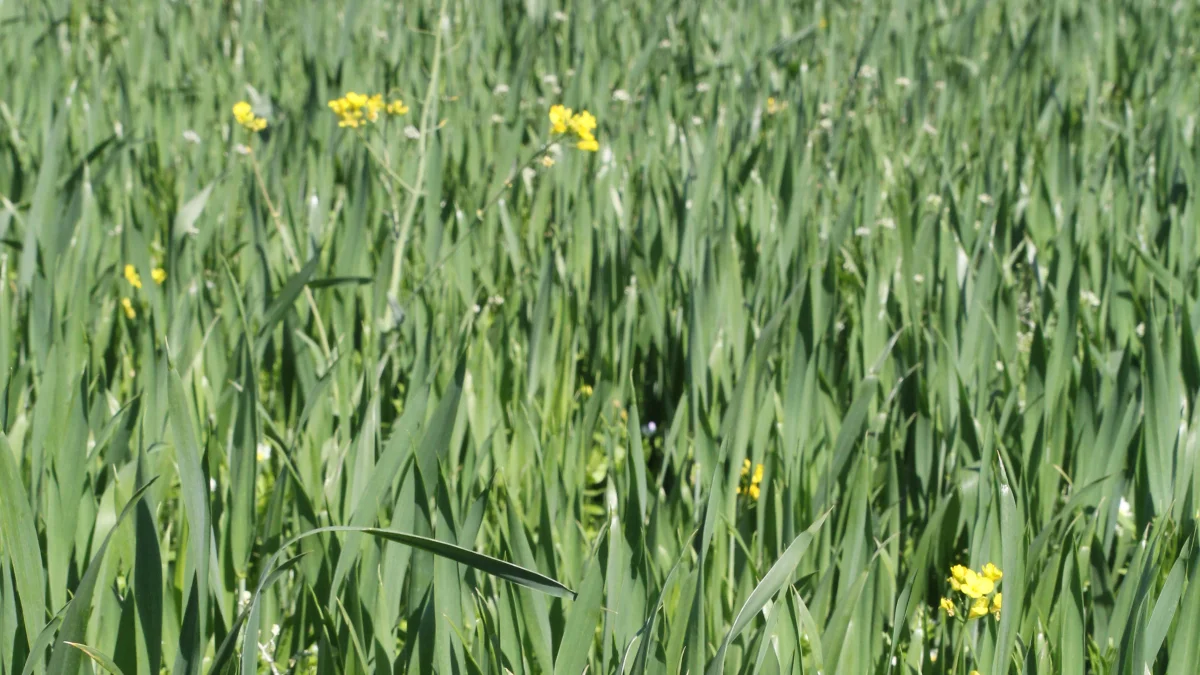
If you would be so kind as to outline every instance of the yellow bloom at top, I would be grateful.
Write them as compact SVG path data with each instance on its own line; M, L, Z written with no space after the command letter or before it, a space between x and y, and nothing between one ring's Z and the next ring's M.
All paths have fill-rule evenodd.
M255 115L251 106L247 101L240 101L233 106L232 111L236 121L242 126L248 130L254 132L260 131L266 128L268 122L264 119Z
M140 276L135 267L131 264L126 264L124 267L124 277L131 285L138 289L142 289L142 282Z
M576 147L581 150L593 152L599 150L599 145L593 133L597 126L597 120L589 111L583 110L575 114L572 109L559 105L555 105L550 108L549 117L553 134L564 134L570 132L578 139Z
M340 98L330 100L327 105L339 119L339 127L357 128L366 124L378 121L381 111L391 115L405 115L409 109L399 98L386 103L382 94L368 95L350 91Z
M749 459L745 459L742 467L741 474L742 478L736 490L736 494L746 494L753 500L757 501L759 499L761 492L760 486L763 478L763 464L755 465L751 474L751 468L752 464Z
M1002 579L1003 575L1002 571L995 565L990 562L985 564L981 571L981 575L992 581L999 581Z
M591 136L591 132L595 130L597 122L594 116L589 112L585 110L576 115L572 116L568 124L572 130L580 137Z
M566 132L572 116L572 110L561 105L555 105L550 108L549 114L549 118L552 124L552 132L556 134L561 134Z
M167 275L166 271L162 268L154 268L151 272L151 276L155 283L160 285L167 279Z
M961 592L974 599L979 599L991 593L994 589L995 585L993 581L968 569L964 580L961 584Z

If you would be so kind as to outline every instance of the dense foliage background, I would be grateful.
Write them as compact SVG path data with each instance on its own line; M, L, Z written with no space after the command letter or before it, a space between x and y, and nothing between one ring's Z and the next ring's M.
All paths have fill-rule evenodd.
M445 2L8 2L0 15L0 672L521 673L890 673L1200 673L1198 342L1200 227L1196 206L1199 8L1192 2L1040 0L848 2ZM952 564L1002 568L1003 612L964 623L937 610ZM367 133L393 178L325 105L347 91L391 92L412 109ZM549 137L548 107L559 102L596 115L599 153L550 150L557 163L515 172ZM257 136L236 126L230 107L245 98L269 123ZM323 526L377 527L459 545L457 550L377 531L310 531ZM742 467L764 466L754 500Z

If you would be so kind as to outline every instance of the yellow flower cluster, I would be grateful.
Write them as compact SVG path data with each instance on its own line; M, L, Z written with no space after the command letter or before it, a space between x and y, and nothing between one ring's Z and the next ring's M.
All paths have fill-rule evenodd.
M236 121L242 126L248 130L253 132L257 132L266 128L268 122L264 119L255 115L251 106L247 101L240 101L233 106L232 111Z
M578 138L576 147L581 150L593 152L599 150L599 145L593 133L597 125L596 119L587 109L574 114L571 108L567 108L561 105L555 105L550 108L549 115L553 134L565 134L569 132Z
M751 461L745 458L741 473L741 480L736 490L737 494L746 494L753 500L757 501L760 496L760 485L762 481L764 468L762 464L758 464L753 467L753 473L751 473Z
M136 289L143 289L142 279L133 264L126 264L123 270L123 274L126 281ZM131 320L136 318L137 314L130 297L123 297L121 301L122 308L127 318ZM162 268L155 268L151 270L151 278L156 284L160 285L167 279L167 272Z
M978 573L962 565L951 566L948 582L953 590L961 593L971 600L967 613L969 619L981 618L991 613L999 620L1002 607L1002 593L998 592L992 595L997 583L1003 578L1003 573L995 564L988 562ZM943 597L938 605L950 617L956 616L957 606L953 600Z
M382 94L375 94L370 96L350 91L342 97L328 101L328 106L339 118L339 127L358 128L377 121L381 112L396 116L408 114L409 108L399 99L395 99L390 102L385 102Z

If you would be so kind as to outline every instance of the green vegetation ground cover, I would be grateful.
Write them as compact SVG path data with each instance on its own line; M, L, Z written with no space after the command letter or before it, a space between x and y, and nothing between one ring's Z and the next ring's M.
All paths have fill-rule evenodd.
M542 2L5 2L0 11L0 673L583 673L1200 673L1199 506L1200 222L1196 209L1199 8L1188 2L1001 1L552 3ZM552 166L526 162L550 141L549 107L559 103L595 114L598 152L551 147ZM326 103L348 92L388 92L411 109L361 132L340 127ZM1000 567L1003 609L971 620L950 569ZM230 109L244 99L268 122L261 134L239 128Z

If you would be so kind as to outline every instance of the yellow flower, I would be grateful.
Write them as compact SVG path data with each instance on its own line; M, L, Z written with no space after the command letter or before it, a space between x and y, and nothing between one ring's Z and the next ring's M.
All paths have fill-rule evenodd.
M965 581L967 573L971 570L962 565L955 565L949 568L953 579L961 583L961 582Z
M579 113L572 116L569 122L570 127L574 133L582 138L587 137L591 137L591 132L595 130L597 123L595 118L588 110L584 110Z
M968 674L971 675L980 675L980 672L977 670L973 670Z
M953 602L949 599L945 597L942 597L939 604L941 609L944 610L948 617L955 617L955 606Z
M167 276L166 271L162 268L154 268L151 272L151 276L154 282L160 285L166 280Z
M382 110L392 114L405 114L408 109L398 99L390 103L385 103L382 94L367 95L351 91L346 93L343 97L329 101L327 105L339 120L339 127L357 128L366 124L376 122Z
M763 464L753 465L749 459L745 459L742 466L741 475L741 479L736 490L736 494L746 494L752 499L757 501L761 494L761 490L760 485L763 478Z
M981 575L994 582L1002 579L1003 575L1002 571L996 566L990 562L985 564L981 571Z
M572 110L561 105L553 105L549 112L549 118L552 123L552 134L564 134L569 131L579 139L575 147L581 150L593 152L599 150L599 145L593 134L597 124L596 118L587 110L583 110L576 114Z
M964 579L961 583L961 592L974 599L980 599L989 594L994 590L995 585L993 581L968 569Z
M561 134L566 132L572 117L572 110L561 105L553 105L549 112L549 118L552 124L552 131L556 134Z
M594 390L591 385L584 384L580 388L580 393L585 396L591 396Z
M547 168L554 167L555 161L550 155L544 155L540 161L543 166Z
M127 318L131 320L135 319L137 315L130 298L124 297L121 301L123 310Z
M987 615L989 612L989 605L986 598L980 597L974 601L969 611L969 619L976 619Z
M124 267L124 277L131 285L138 289L142 289L142 281L135 267L131 264L126 264Z
M992 597L992 603L991 610L997 620L999 620L1002 608L1002 593L998 592Z
M240 101L233 106L232 111L236 121L242 126L248 130L254 132L260 131L266 128L267 124L265 119L255 115L251 106L247 101Z

